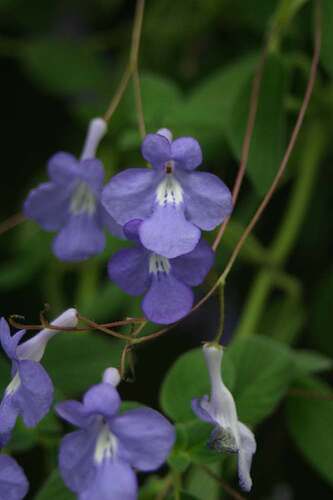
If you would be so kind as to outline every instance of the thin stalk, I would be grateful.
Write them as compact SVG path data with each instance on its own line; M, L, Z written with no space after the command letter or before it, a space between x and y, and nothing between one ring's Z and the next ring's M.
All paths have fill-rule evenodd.
M141 34L145 0L137 0L132 33L132 40L128 63L127 64L123 75L116 91L104 115L104 120L108 122L117 108L121 100L128 85L129 81L137 67L137 65Z

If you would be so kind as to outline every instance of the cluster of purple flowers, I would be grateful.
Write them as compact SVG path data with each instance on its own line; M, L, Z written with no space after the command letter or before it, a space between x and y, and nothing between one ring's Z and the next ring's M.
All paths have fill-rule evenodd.
M230 191L220 179L213 174L195 171L202 161L202 153L199 143L191 137L182 137L173 141L170 130L162 129L155 134L147 134L142 145L142 155L152 168L130 168L114 176L103 189L104 171L101 162L95 157L97 147L106 130L106 123L101 119L96 119L91 122L80 160L67 153L58 153L51 158L48 165L50 181L42 184L30 192L24 206L26 216L37 221L45 230L58 232L53 243L53 251L58 258L65 261L80 261L100 253L105 245L105 228L115 237L135 239L136 246L131 250L123 250L113 256L109 264L109 276L118 286L131 295L145 295L141 306L147 318L155 323L166 324L174 322L188 314L193 304L193 293L191 288L202 283L213 263L213 252L201 237L201 230L210 231L225 220L232 211L232 200Z
M79 500L137 500L137 480L134 470L143 471L153 471L160 467L166 459L175 441L174 427L158 412L146 407L136 408L123 413L119 412L121 400L116 387L121 380L118 370L110 368L105 371L102 383L94 386L84 395L83 402L67 401L57 405L56 411L63 419L79 428L62 439L59 456L59 468L65 484L76 494ZM0 321L0 340L2 348L12 363L12 379L6 389L0 405L0 448L8 443L17 419L20 416L27 427L35 427L49 411L53 400L53 384L47 373L40 363L48 342L59 330L45 329L27 341L19 343L25 334L24 329L11 336L9 324L3 317ZM0 499L19 500L24 499L29 487L28 482L23 470L12 457L2 454L0 458ZM77 323L77 311L69 308L51 324L60 328L74 328Z
M48 165L49 181L31 191L24 205L25 214L39 223L45 230L57 232L53 244L53 252L60 260L74 262L84 260L104 251L106 230L116 237L131 241L133 245L116 253L110 260L108 266L109 277L128 294L135 296L143 295L142 308L146 317L155 323L166 324L176 322L190 312L194 298L192 288L202 283L213 264L215 254L200 232L212 230L230 215L232 208L231 193L221 180L209 173L195 171L202 161L201 147L195 139L184 136L173 141L170 130L162 129L155 134L148 134L142 143L142 155L152 168L131 168L116 175L104 187L104 169L96 154L97 147L106 130L106 122L98 118L91 122L80 160L67 153L59 152L51 158ZM116 368L108 368L104 373L102 382L89 389L81 402L72 400L58 404L56 410L59 416L78 429L65 436L60 445L59 466L63 481L79 500L137 500L138 488L135 471L154 471L164 463L175 441L175 429L162 414L147 407L141 407L121 412L121 401L117 388L121 376ZM0 405L0 448L8 443L17 418L21 417L26 427L35 427L49 411L53 400L53 383L41 363L47 343L59 331L48 327L23 343L24 330L11 335L7 321L0 319L0 342L5 353L12 363L12 379L6 389ZM214 425L208 445L218 451L237 453L240 484L248 492L251 488L250 466L256 445L252 432L238 420L234 399L221 379L222 349L213 343L203 347L211 382L211 395L192 401L193 410L200 419ZM10 456L2 454L0 458L0 499L21 500L28 492L28 482L22 469ZM51 324L59 328L74 328L77 324L77 311L69 308Z

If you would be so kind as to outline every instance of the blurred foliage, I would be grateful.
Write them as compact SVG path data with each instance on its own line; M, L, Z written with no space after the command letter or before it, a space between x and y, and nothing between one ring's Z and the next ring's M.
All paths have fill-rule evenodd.
M332 496L333 456L330 431L333 342L332 334L333 286L332 253L333 210L331 189L333 148L330 136L333 119L333 0L322 0L323 41L317 82L301 135L288 165L288 171L264 217L246 243L227 284L226 341L232 339L225 351L224 380L235 396L240 419L256 428L259 451L265 446L270 454L281 458L273 475L267 460L254 459L254 499L273 498L273 489L281 478L290 485L296 500L314 490L322 500ZM168 126L177 135L194 135L201 143L204 154L203 168L217 174L231 187L236 175L249 108L251 84L268 31L274 29L260 92L257 117L245 180L240 199L216 255L216 267L199 293L207 291L223 266L273 179L284 152L303 97L311 61L314 0L193 0L173 3L157 0L146 5L140 54L141 91L147 132ZM28 189L46 178L44 166L49 155L60 149L79 154L88 119L104 113L125 69L128 58L134 2L123 0L80 2L76 0L48 1L1 0L0 5L0 64L2 68L3 156L1 211L2 220L19 211ZM161 384L160 407L177 425L177 443L169 459L170 473L144 478L139 500L155 499L159 494L172 495L173 474L183 477L178 497L216 500L226 497L217 483L200 468L203 463L233 482L236 464L205 449L210 427L195 420L190 407L190 399L209 393L209 382L199 342L213 338L218 304L204 305L194 317L150 347L141 346L134 354L142 378L120 386L124 397L157 406L155 387ZM72 304L93 320L106 322L140 314L139 299L133 301L108 280L105 267L110 255L125 244L109 237L104 253L86 263L74 265L58 263L49 250L53 235L44 233L33 222L25 222L1 237L0 288L3 314L23 314L28 322L38 322L38 312L50 303L50 318ZM123 344L98 332L59 334L50 344L43 362L57 389L56 400L78 397L91 385L99 381L105 366L118 365ZM32 482L31 498L68 500L74 496L66 490L55 469L57 445L63 428L51 413L36 429L28 430L19 421L8 449L23 463ZM130 82L99 151L108 177L128 166L142 166L134 89ZM0 388L3 392L9 380L10 366L1 355L0 360ZM273 440L274 428L281 428L282 438ZM152 366L162 365L154 374Z

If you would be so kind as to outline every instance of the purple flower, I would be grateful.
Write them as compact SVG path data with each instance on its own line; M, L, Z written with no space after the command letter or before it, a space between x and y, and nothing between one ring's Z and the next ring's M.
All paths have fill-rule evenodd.
M153 169L139 168L128 169L114 176L104 189L102 195L102 202L106 209L119 224L124 225L135 218L145 220L140 228L140 238L144 247L159 255L169 258L174 258L192 251L200 240L201 230L212 230L230 214L232 209L232 200L230 191L220 179L213 174L193 171L202 163L202 153L199 143L191 137L184 137L171 141L171 134L166 128L155 134L148 134L142 143L142 156L153 165Z
M22 330L11 336L9 326L5 319L1 317L0 324L0 341L3 349L12 363L12 379L6 389L4 396L0 404L0 447L7 443L18 416L20 415L27 427L34 427L49 411L53 398L53 385L47 373L39 362L42 358L47 342L56 334L58 330L45 329L27 341L19 345L20 340L26 332ZM74 327L77 323L77 313L75 309L69 309L51 323L56 326L67 327Z
M193 251L185 255L170 259L145 249L140 242L138 235L143 222L139 220L133 220L124 227L124 232L128 238L136 241L137 245L133 248L121 250L114 255L109 262L108 268L109 276L119 287L129 294L135 296L143 294L142 308L147 318L152 321L159 324L170 324L187 315L192 308L194 297L191 287L198 286L204 279L213 264L214 258L214 252L202 238Z
M51 181L41 184L30 192L24 204L24 212L27 217L36 220L46 231L57 231L58 233L53 242L53 252L61 261L81 261L99 253L104 249L105 243L104 227L108 228L111 233L122 238L122 229L106 212L101 204L100 199L104 178L104 169L102 163L94 157L98 143L106 131L106 123L101 119L93 119L90 125L83 152L79 161L72 154L61 152L57 153L48 162L48 173Z
M208 445L213 449L220 452L233 453L238 454L238 472L240 485L243 490L250 491L252 487L252 481L250 475L250 470L252 461L252 457L256 450L256 443L254 435L250 429L238 420L235 403L232 395L223 382L221 374L221 366L223 354L223 348L216 344L206 344L203 348L211 382L211 394L209 399L208 396L192 400L192 409L201 420L213 424L214 428L211 434Z
M5 455L0 455L0 498L7 500L19 500L23 499L26 495L29 489L29 485L23 470L16 462L14 459L9 456Z
M76 493L79 500L135 500L137 496L137 480L133 469L141 471L152 471L158 469L166 459L175 440L175 434L173 426L157 411L144 407L132 410L119 414L121 400L117 391L110 379L117 383L114 376L109 373L100 384L94 386L84 395L83 402L69 401L57 405L56 411L62 418L80 429L64 437L61 444L59 459L60 472L65 483L69 489Z

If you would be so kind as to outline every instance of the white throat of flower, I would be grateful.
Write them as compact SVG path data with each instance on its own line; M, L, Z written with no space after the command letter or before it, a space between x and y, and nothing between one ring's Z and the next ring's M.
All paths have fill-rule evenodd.
M69 210L71 214L76 215L82 214L84 213L88 215L93 215L96 210L96 198L89 185L84 182L80 182L75 189L72 196Z
M177 180L172 173L166 173L165 178L161 181L156 190L156 199L157 203L161 206L170 205L176 206L180 205L183 201L183 190L180 184Z
M216 422L219 427L220 434L216 433L216 439L220 439L219 446L224 447L229 451L236 452L239 448L240 442L237 413L235 403L231 393L223 382L221 372L221 367L223 355L223 350L220 346L212 344L205 344L203 349L211 383L211 392L209 401L202 400L201 407L208 412L212 419Z
M171 267L171 265L169 259L163 256L157 255L159 254L152 253L149 258L149 273L157 275L158 273L162 273L169 274Z
M11 395L15 393L17 391L21 384L21 380L19 375L18 372L17 372L7 387L5 393L10 396Z
M115 456L117 449L117 439L111 432L108 427L106 423L103 423L98 436L96 443L95 451L94 456L94 460L97 465L101 464L105 459L109 459Z
M86 214L92 216L96 210L96 198L89 185L85 182L79 182L75 189L72 196L69 210L71 214L75 215ZM95 158L97 149L101 140L107 131L107 123L101 118L94 118L90 123L81 155L81 160L85 160Z

